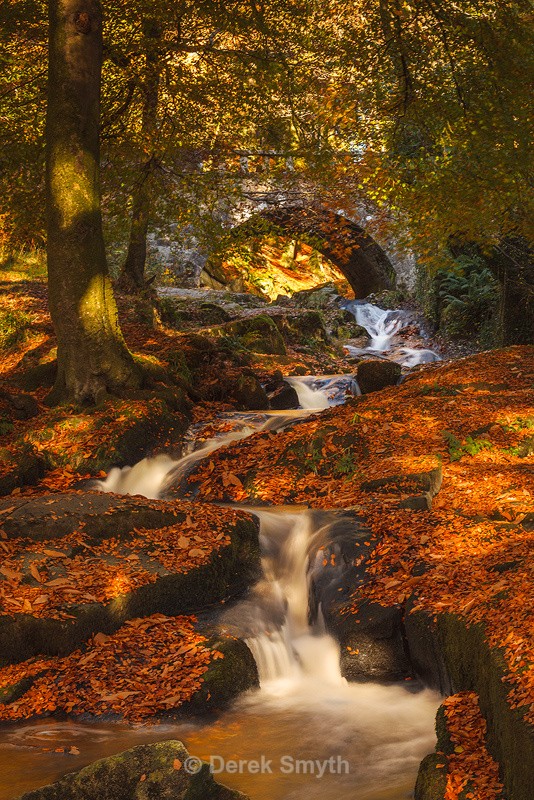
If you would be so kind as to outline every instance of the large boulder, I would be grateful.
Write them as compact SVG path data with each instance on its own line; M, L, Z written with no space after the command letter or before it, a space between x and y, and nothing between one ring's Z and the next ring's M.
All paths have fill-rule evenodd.
M271 354L286 355L286 349L284 340L277 326L271 317L264 313L233 321L215 328L210 328L209 332L212 336L237 338L244 348L253 352L261 354Z
M76 773L69 774L57 782L25 794L18 800L238 800L247 800L245 795L218 784L213 778L208 764L192 757L181 742L171 740L148 745L141 745L117 755L99 760L85 767Z
M386 607L373 603L363 602L356 613L345 607L329 608L327 627L340 643L341 649L341 672L349 681L398 681L414 676L403 635L403 617L401 607Z
M295 409L299 408L299 399L296 391L283 377L281 372L276 372L264 385L264 389L267 395L269 402L269 408L277 410Z
M357 367L357 381L363 395L397 384L401 376L401 366L391 361L379 359L374 359L361 362Z

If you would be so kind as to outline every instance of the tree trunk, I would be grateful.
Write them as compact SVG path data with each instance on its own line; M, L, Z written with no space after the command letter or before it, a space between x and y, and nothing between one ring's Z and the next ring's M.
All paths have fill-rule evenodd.
M46 133L47 246L49 306L58 341L58 369L55 387L49 397L51 403L66 399L89 403L97 402L108 392L139 384L138 371L123 339L119 325L116 305L107 268L102 228L99 170L100 162L99 144L100 92L102 57L102 14L99 0L49 0L49 67Z
M150 157L140 165L139 178L132 193L132 218L127 255L118 284L125 290L136 291L145 288L145 270L147 254L147 237L150 219L150 183L155 164L155 156L151 153ZM157 119L160 76L159 43L162 33L160 25L155 19L146 18L142 21L145 40L146 71L143 89L144 93L141 130L145 152L151 152L154 146L154 138L157 132Z

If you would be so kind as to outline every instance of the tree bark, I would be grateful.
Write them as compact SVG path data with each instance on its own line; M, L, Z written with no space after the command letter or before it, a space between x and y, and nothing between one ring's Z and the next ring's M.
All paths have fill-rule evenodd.
M132 219L127 254L119 281L121 288L132 291L138 291L146 287L145 272L147 253L147 238L150 220L150 186L155 164L154 156L152 152L149 158L140 164L139 177L132 193ZM161 36L161 27L155 19L146 18L142 21L145 40L145 51L146 67L143 91L144 95L141 128L142 137L146 151L150 152L154 145L154 138L157 132L157 121L160 75L160 65L158 47Z
M56 383L49 398L50 404L66 398L85 403L97 402L109 392L139 384L139 373L125 343L119 326L117 310L107 266L102 228L99 166L100 87L102 60L102 14L99 0L49 0L49 66L46 129L46 173L47 247L49 306L58 342L58 367Z

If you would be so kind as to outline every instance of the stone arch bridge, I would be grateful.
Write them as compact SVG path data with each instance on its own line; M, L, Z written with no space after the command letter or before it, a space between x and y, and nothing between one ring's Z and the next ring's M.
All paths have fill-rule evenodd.
M372 223L373 216L361 207L357 220L339 210L334 212L324 207L308 192L299 188L281 189L272 181L259 181L251 177L243 179L238 202L233 205L227 202L220 205L219 222L223 230L227 232L225 239L231 240L232 233L245 235L248 226L252 232L254 219L260 218L291 238L303 236L313 240L315 248L330 260L346 277L356 296L361 298L385 288L402 285L411 290L415 282L415 260L412 254L401 253L394 240L378 240L366 231L362 220ZM213 254L200 247L193 228L178 232L171 226L166 236L152 237L150 252L180 277L180 282L185 286L199 286L204 276L209 273L209 259Z

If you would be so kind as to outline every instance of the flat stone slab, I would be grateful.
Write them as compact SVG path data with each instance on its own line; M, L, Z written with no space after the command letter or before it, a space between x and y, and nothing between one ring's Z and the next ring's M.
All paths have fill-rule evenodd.
M4 556L0 565L0 663L17 662L38 654L66 655L96 632L113 633L128 619L159 613L174 615L194 613L237 596L258 579L261 571L257 520L243 512L197 503L153 501L145 498L76 492L10 500L10 506L3 501L0 508L3 530L0 546Z

